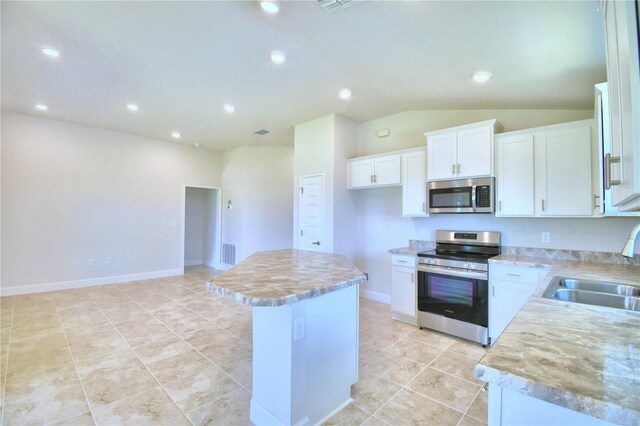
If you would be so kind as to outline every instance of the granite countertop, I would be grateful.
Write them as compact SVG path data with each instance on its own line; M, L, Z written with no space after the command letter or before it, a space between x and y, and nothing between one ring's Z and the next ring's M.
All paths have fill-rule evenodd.
M364 274L350 263L346 257L339 255L300 250L278 250L272 251L257 252L227 271L215 277L207 283L207 288L215 293L232 298L241 303L256 306L277 306L293 303L364 282Z
M435 242L429 241L413 240L409 240L409 246L389 249L388 252L392 254L396 254L416 256L419 252L433 250L435 249Z
M476 367L476 376L482 380L610 422L625 425L640 425L640 313L548 299L540 297L554 276L613 281L640 286L640 266L595 263L502 255L491 259L490 263L545 267L549 270L539 286L501 336Z

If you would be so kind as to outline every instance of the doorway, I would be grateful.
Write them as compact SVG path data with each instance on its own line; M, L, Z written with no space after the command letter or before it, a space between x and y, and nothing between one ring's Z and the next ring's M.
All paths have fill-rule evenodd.
M185 186L184 199L183 242L183 267L204 266L215 269L220 269L221 223L221 190L217 188L189 186Z
M300 181L299 216L299 234L298 249L317 251L319 252L323 251L323 179L323 175L313 175L309 176L301 176Z

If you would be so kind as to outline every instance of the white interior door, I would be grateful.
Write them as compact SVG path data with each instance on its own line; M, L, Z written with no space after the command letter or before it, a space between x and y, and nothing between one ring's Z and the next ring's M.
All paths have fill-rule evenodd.
M323 229L323 211L322 207L323 197L323 175L314 175L300 177L299 222L299 242L298 247L304 250L323 251L322 241Z

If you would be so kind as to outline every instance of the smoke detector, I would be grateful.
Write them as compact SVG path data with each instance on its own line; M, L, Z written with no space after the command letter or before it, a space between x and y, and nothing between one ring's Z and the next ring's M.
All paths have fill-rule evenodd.
M332 13L342 10L365 0L316 0L317 4L327 11L327 12Z
M265 129L258 129L253 132L253 133L259 135L264 135L270 133L270 131Z

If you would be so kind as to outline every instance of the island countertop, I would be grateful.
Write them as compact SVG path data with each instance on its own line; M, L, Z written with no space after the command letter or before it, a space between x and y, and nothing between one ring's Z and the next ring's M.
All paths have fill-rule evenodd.
M277 306L294 303L364 282L364 274L349 261L345 256L333 254L291 249L257 252L229 270L215 277L207 283L207 288L215 293L232 298L238 302L254 306Z
M489 261L495 263L544 267L549 271L529 300L476 367L476 376L485 381L598 418L617 424L636 425L640 422L640 314L635 312L546 299L541 297L544 290L554 276L613 281L639 286L640 267L634 266L507 256L499 256Z

